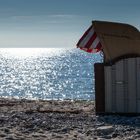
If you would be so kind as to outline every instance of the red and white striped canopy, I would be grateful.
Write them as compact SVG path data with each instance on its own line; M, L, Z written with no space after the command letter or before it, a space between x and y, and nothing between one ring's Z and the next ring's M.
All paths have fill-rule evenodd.
M87 52L91 53L95 53L101 50L102 46L98 37L93 27L94 26L90 26L90 27L84 34L78 42L77 45L77 47Z

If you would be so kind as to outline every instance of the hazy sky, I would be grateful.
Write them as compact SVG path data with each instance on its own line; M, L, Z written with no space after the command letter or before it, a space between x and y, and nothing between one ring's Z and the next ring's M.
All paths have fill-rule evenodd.
M133 25L140 29L140 0L0 0L0 47L74 47L81 36L84 32L91 24L91 20L102 20L122 22L128 23Z

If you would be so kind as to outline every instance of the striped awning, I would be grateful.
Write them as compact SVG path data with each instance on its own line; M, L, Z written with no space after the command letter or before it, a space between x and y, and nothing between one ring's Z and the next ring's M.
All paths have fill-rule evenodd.
M90 26L89 28L84 34L78 42L77 45L77 47L87 52L91 53L95 53L101 50L102 46L98 37L93 27L94 26Z

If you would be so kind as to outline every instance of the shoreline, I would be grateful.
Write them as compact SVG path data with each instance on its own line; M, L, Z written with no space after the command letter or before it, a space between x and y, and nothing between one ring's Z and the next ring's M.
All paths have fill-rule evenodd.
M114 115L95 116L95 101L66 101L68 100L60 101L34 100L20 99L16 99L0 98L0 139L5 140L32 140L30 139L38 140L42 139L43 140L81 140L108 139L127 139L131 140L140 138L140 116L131 117Z
M74 114L74 111L78 113L82 113L82 111L90 113L95 113L95 101L77 100L74 101L70 100L31 100L25 99L7 98L0 98L0 107L5 107L5 110L9 105L9 109L17 111L22 111L26 112L29 111L38 112L42 112L43 114L43 111L50 112L48 111L57 112L62 111L62 113L67 112L73 112Z

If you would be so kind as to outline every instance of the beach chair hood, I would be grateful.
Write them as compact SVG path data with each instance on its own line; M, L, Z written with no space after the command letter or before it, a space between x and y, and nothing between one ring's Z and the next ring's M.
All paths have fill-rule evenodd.
M140 57L140 34L139 30L134 27L130 25L121 23L117 23L102 21L93 21L92 24L99 38L102 45L102 50L104 54L104 60L105 62L109 62L119 58L123 56L134 55L139 55Z

